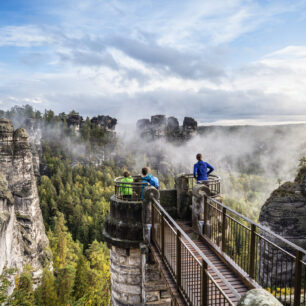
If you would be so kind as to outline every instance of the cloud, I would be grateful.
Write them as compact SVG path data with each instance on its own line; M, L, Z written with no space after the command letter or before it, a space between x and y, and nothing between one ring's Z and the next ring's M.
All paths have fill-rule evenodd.
M280 21L282 14L292 13L299 14L304 2L272 1L267 2L236 0L232 1L170 1L166 4L160 0L144 2L66 0L54 2L52 6L38 6L37 11L41 10L40 22L35 24L7 25L0 28L0 47L15 47L10 57L15 59L14 64L4 61L0 65L0 95L1 107L8 108L16 104L32 103L41 108L52 108L59 112L76 109L85 114L107 113L124 120L132 120L156 113L164 113L181 117L187 115L194 116L201 121L211 122L215 120L250 119L266 115L274 117L295 116L306 111L305 101L306 91L306 45L286 45L273 49L269 46L268 51L251 59L239 62L241 43L246 35L269 31L272 25ZM232 65L233 57L238 58L236 64ZM17 62L25 65L16 67ZM41 22L45 16L46 22Z
M51 42L51 39L44 34L38 27L31 25L24 25L20 26L5 26L0 28L0 47L6 46L23 47L30 47L42 45L42 44Z

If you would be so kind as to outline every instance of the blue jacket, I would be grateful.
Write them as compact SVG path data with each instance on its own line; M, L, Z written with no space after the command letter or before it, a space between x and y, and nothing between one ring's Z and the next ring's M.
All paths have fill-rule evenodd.
M147 176L143 177L142 178L142 182L145 183L147 182L148 183L154 187L158 189L159 187L159 182L158 178L153 176L154 175L148 174Z
M208 180L208 176L214 169L209 163L201 161L199 161L195 164L194 165L194 170L193 174L197 181ZM207 168L209 169L207 172Z
M140 182L145 183L149 183L149 184L157 189L159 188L159 182L158 178L150 174L146 175L148 176L142 177L142 181ZM143 193L144 189L146 186L145 184L141 186L141 198L142 200L144 196Z

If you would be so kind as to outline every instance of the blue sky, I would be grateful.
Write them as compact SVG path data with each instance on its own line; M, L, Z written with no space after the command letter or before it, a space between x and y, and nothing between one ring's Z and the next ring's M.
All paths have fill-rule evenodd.
M85 115L109 114L123 121L129 121L159 113L180 117L193 116L203 123L306 121L306 1L284 1L280 0L258 1L229 0L199 1L160 1L46 0L12 0L0 2L0 108L7 109L15 105L30 104L41 110L52 108L57 112L76 110Z

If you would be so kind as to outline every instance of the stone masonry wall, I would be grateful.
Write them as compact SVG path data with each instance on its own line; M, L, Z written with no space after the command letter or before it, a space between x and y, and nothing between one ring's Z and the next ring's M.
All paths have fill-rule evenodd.
M148 252L148 249L145 245L142 249L142 298L143 304L148 306L150 305L171 306L171 296L168 290L165 282L162 278L159 272L157 264L154 261L150 252Z
M113 306L130 305L141 305L142 295L142 278L141 265L142 265L140 249L133 249L127 250L112 246L110 251L111 257L111 276L113 304Z
M131 305L162 305L164 306L171 305L171 297L168 291L165 283L161 277L157 267L150 254L147 246L143 245L142 249L124 249L113 246L111 248L111 277L113 304L114 306Z

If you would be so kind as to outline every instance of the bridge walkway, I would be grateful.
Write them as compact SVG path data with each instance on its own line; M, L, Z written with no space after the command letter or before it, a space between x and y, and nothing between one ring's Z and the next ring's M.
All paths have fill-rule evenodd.
M158 202L154 199L152 215L152 238L151 249L154 257L175 301L177 305L236 305L243 294L253 287L246 285L238 274L237 275L231 267L226 265L217 254L210 247L208 243L203 240L195 233L190 225L186 221L175 220L162 208Z
M237 292L242 297L248 290L252 289L251 287L246 285L239 276L222 261L215 253L205 241L201 239L198 235L195 235L193 230L188 221L180 221L176 220L177 223L184 231L189 237L210 261L214 266ZM212 269L209 265L208 267L208 271L220 287L226 294L229 298L233 304L237 304L239 299L232 291ZM196 251L187 240L186 243L190 249L194 252ZM200 260L200 256L196 256Z

